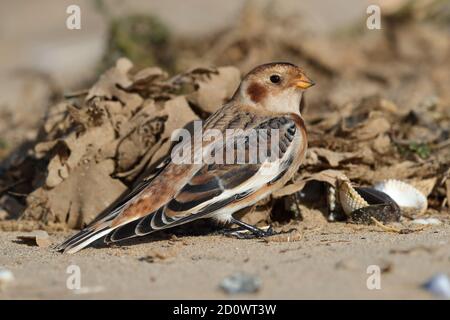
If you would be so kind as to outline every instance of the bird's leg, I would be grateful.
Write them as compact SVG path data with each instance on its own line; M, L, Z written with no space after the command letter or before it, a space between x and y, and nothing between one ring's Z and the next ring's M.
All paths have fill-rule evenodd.
M216 232L221 235L230 236L235 236L237 237L240 232L248 230L241 227L240 226L238 227L228 228L224 228L217 231Z
M231 228L224 228L216 232L220 234L227 236L238 236L239 232L240 232L248 230L240 226ZM242 217L244 215L254 211L255 209L255 205L244 208L242 209L241 209L234 213L234 216Z
M249 224L243 222L234 218L231 218L230 222L235 224L239 226L237 229L243 230L247 230L251 232L251 234L239 234L236 229L235 229L234 229L229 233L226 235L230 235L235 236L241 238L247 238L245 239L257 237L258 238L270 236L276 234L272 228L273 227L269 227L269 229L265 230L263 230Z

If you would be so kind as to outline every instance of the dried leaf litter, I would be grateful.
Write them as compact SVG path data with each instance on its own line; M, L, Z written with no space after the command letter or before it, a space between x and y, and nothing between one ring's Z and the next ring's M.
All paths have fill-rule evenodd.
M199 117L189 105L195 103L195 108L209 114L214 111L212 105L219 106L228 100L240 82L240 72L232 67L213 69L196 69L170 79L167 74L158 68L148 68L135 73L130 72L133 64L128 60L120 59L114 67L104 73L84 97L66 100L52 108L42 129L43 138L30 150L33 160L43 162L44 173L37 168L32 174L33 191L26 196L26 207L20 219L62 223L71 228L78 228L90 222L127 190L140 175L160 161L169 151L171 133L176 129L181 128ZM209 81L219 88L212 96L208 89Z

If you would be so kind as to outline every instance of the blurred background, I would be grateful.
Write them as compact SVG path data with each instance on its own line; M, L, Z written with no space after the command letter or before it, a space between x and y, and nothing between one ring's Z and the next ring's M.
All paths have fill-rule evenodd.
M50 75L63 86L72 86L78 82L95 74L94 67L101 63L110 39L110 32L113 24L134 15L138 15L157 18L170 32L171 36L198 39L237 25L243 8L247 2L240 0L220 1L194 0L189 2L173 0L164 1L152 0L97 0L63 1L45 0L37 2L23 1L1 1L0 6L1 29L0 38L3 47L0 53L2 73L20 69L36 70ZM367 5L371 1L347 0L333 1L329 0L319 1L308 0L302 1L273 1L270 11L274 14L285 17L300 14L302 27L314 33L329 32L364 18ZM65 9L72 4L80 6L82 17L82 30L67 30L66 25L67 14ZM269 4L268 0L253 1L254 7L263 7Z
M344 59L350 66L359 63L358 56L361 52L361 46L355 41L337 41L343 35L351 35L357 42L363 33L368 34L364 38L367 48L381 32L386 35L389 21L383 21L382 30L368 30L365 25L368 15L366 11L368 4L380 4L383 16L399 17L398 21L435 20L441 22L449 17L449 1L414 1L392 0L387 1L329 0L242 1L238 0L220 1L198 0L187 1L167 0L97 0L59 1L50 0L32 1L0 1L0 117L0 156L6 154L6 150L26 139L31 139L40 114L58 94L88 87L96 78L100 72L111 66L119 56L128 56L137 67L158 65L173 73L200 65L219 65L234 64L245 72L254 65L272 60L287 59L299 63L313 63L322 74L330 76ZM67 7L72 4L78 5L81 10L81 30L66 29ZM444 47L448 41L448 33L441 38L441 34L427 34L427 41L433 36L435 44ZM405 48L410 56L416 54L420 48ZM438 28L449 28L448 23Z

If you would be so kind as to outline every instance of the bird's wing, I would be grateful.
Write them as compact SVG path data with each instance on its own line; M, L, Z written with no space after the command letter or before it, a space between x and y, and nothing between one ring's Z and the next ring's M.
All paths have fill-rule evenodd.
M256 139L250 135L248 131L234 137L233 142L211 145L216 155L220 147L225 159L227 147L232 147L234 157L229 164L226 160L221 163L204 164L167 204L161 207L156 211L121 227L117 229L109 235L107 241L113 242L136 236L141 236L159 230L183 224L200 218L207 217L224 210L249 197L262 188L273 183L282 177L295 157L298 150L294 145L294 140L299 134L294 120L286 116L267 119L254 128L258 134ZM269 152L252 162L251 153L260 150L263 144ZM276 148L272 150L272 133L271 129L278 130ZM243 147L238 151L240 141ZM270 155L270 150L276 153ZM242 159L244 163L239 163ZM249 203L245 206L253 204Z
M168 165L171 159L167 155L151 172L147 173L147 176L139 181L128 193L125 193L115 201L112 205L113 210L108 211L104 212L95 218L88 226L88 227L96 224L100 221L105 222L103 221L111 220L112 217L116 217L118 212L125 208L133 198L140 194Z
M220 127L222 121L226 127L250 127L253 122L253 128L260 129L279 129L279 151L274 159L266 159L259 163L245 164L235 163L229 164L179 165L172 163L168 164L153 180L144 181L137 192L133 190L133 196L95 224L83 230L67 240L57 248L65 252L74 253L97 239L109 234L108 241L118 241L123 239L150 233L150 232L182 224L214 213L235 202L247 197L263 186L279 178L289 164L294 153L292 149L293 142L299 134L294 120L288 116L274 117L256 121L248 113L239 124L229 120L237 118L218 113L209 119L205 126ZM246 130L240 133L239 137L245 140L244 154L249 154L255 147ZM219 150L226 147L227 143L220 142L220 148L215 141L209 145ZM271 140L266 137L266 143L270 144ZM242 121L249 123L242 125Z

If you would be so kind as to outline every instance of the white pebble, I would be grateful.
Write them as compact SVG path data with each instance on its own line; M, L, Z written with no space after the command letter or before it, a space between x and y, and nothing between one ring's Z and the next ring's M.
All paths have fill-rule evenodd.
M430 292L436 296L442 298L446 299L450 299L450 281L447 275L442 273L439 273L435 275L424 284L423 287Z
M8 284L14 281L14 277L13 272L5 268L0 267L0 289L1 289L5 288Z
M261 285L261 280L259 277L240 272L237 272L227 277L221 282L220 286L222 290L229 294L244 293L255 293L260 289Z

